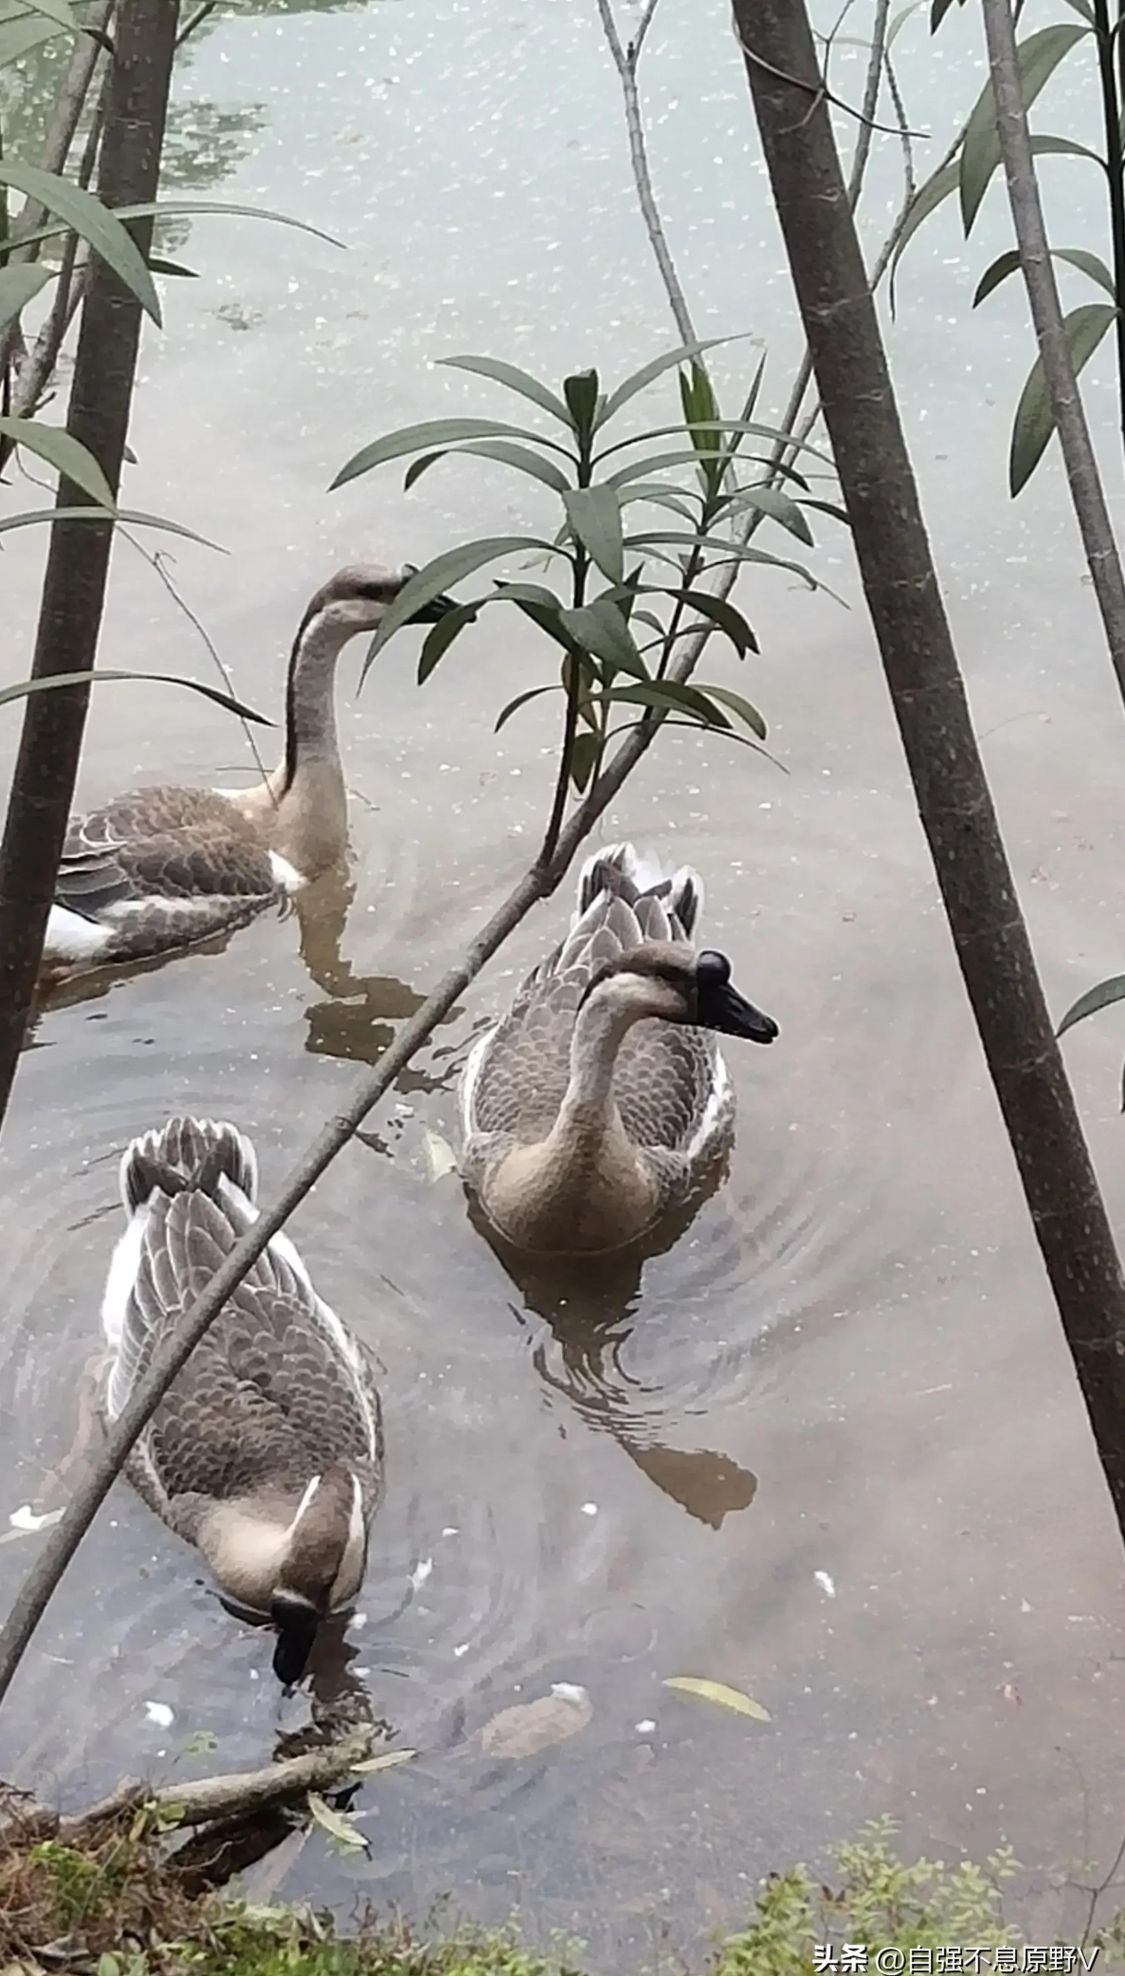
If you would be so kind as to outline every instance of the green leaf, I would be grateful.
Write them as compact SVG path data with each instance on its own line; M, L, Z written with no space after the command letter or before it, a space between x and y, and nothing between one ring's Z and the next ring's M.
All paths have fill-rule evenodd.
M109 211L97 198L73 182L41 168L7 159L0 163L0 183L7 184L52 212L83 239L110 266L158 327L162 321L159 300L153 278L138 247L117 215Z
M602 697L609 701L643 705L652 709L686 711L700 724L728 731L732 725L719 707L715 706L699 688L687 683L667 680L648 682L634 686L615 686Z
M505 437L538 440L536 433L499 422L470 417L450 417L421 423L396 430L360 449L345 465L330 484L331 492L378 465L430 447L445 448L460 440L478 440ZM539 439L540 444L550 443Z
M747 651L758 652L759 648L755 635L741 612L728 601L701 590L689 589L676 593L700 615L709 620L724 632L735 646L740 656L744 658Z
M1099 256L1081 249L1052 249L1052 258L1066 262L1083 272L1115 300L1115 289L1112 276ZM1021 265L1018 250L1009 250L997 258L981 278L973 298L972 307L976 307Z
M182 676L162 673L143 673L110 669L96 668L91 671L53 674L45 677L25 680L0 688L0 705L41 691L108 681L158 682L180 686L200 695L245 720L265 726L275 726L274 722L233 697L218 689Z
M462 604L439 619L429 630L423 644L417 671L417 684L424 684L448 649L467 624L475 620L479 606L474 602Z
M683 345L664 355L653 360L631 375L607 398L599 423L600 427L609 422L625 404L659 376L708 350L742 338L737 337L707 339Z
M96 507L57 508L47 507L0 518L0 533L29 526L68 520L81 520L105 524L154 527L212 549L218 549L219 545L180 524L142 512Z
M52 277L54 271L30 261L0 268L0 329L19 316L25 306Z
M707 682L699 682L699 689L713 701L717 701L724 707L728 707L762 740L766 739L767 727L764 719L758 710L745 697L730 689Z
M0 416L0 435L44 460L102 506L113 509L114 495L99 464L85 446L70 435L64 428L51 426L30 419Z
M689 498L697 500L701 498L697 490L690 496L673 493L661 483L634 482L621 497L622 508L630 502L641 501L665 508L677 514L692 525L696 524L699 518L696 513L688 504Z
M371 643L363 666L361 686L374 659L392 635L413 617L416 612L445 592L448 586L461 580L490 562L527 548L543 548L548 546L534 538L521 536L481 539L440 554L409 578L387 610Z
M834 471L834 463L830 455L823 450L804 442L797 443L790 432L752 420L723 420L704 421L688 426L668 426L632 435L604 449L597 459L596 464L627 448L647 440L668 436L682 436L686 430L694 442L694 430L712 432L717 436L723 433L746 433L765 438L773 442L780 441L819 460ZM651 460L645 470L652 471ZM608 475L602 484L610 484Z
M310 1791L307 1800L309 1810L314 1820L324 1831L334 1845L346 1852L368 1851L367 1841L352 1820L344 1813L331 1807L320 1794Z
M1125 974L1107 978L1082 995L1071 1005L1058 1026L1056 1034L1059 1039L1072 1027L1089 1016L1125 998Z
M467 455L485 457L513 467L538 480L560 494L571 484L556 465L525 447L502 440L483 440L430 453L412 462L404 478L404 490L409 491L430 467L443 458Z
M787 570L799 576L810 589L821 587L803 565L742 544L705 535L690 534L685 532L659 530L642 537L626 537L626 547L641 549L650 544L680 545L686 548L704 548L727 560L743 560Z
M953 4L953 0L932 0L930 19L931 34L936 31L945 15ZM958 5L964 5L964 0L957 0Z
M148 265L152 273L172 277L197 279L198 275L196 271L182 265L154 255L149 255Z
M983 88L966 126L959 162L960 201L966 238L970 233L991 178L1002 162L994 93L991 77ZM1089 36L1087 27L1056 22L1027 36L1016 48L1021 92L1025 109L1031 106L1060 62L1078 41Z
M353 1774L371 1775L397 1767L413 1759L417 1753L414 1749L405 1748L389 1752L385 1752L368 1759L357 1762L351 1766ZM446 1171L456 1170L456 1161L447 1143L441 1142L453 1163Z
M25 16L0 23L0 68L13 65L23 60L37 48L60 36L62 29L48 21Z
M601 398L599 378L596 370L590 369L565 378L563 387L574 429L580 440L587 443L592 435Z
M840 522L850 528L851 524L850 517L846 509L838 504L826 501L810 496L804 496L801 505L823 513Z
M897 267L906 246L916 230L928 216L939 205L957 188L959 181L959 161L955 159L934 173L918 190L906 213L890 265L890 287L892 314L894 307L894 283Z
M273 210L227 202L174 199L168 199L127 205L114 209L119 219L128 220L142 217L215 216L232 216L253 218L295 229L343 250L344 242L322 229L288 215Z
M675 466L696 465L700 456L695 450L687 451L682 450L653 455L632 463L606 476L602 484L620 488L645 477ZM726 455L720 442L716 441L713 458L721 462Z
M571 529L596 565L611 582L620 583L624 572L624 560L620 503L616 492L611 486L603 485L568 490L563 499Z
M565 403L542 382L514 365L488 357L468 356L457 356L439 360L439 365L455 368L485 377L499 383L533 403L569 428L573 428L573 421Z
M742 488L732 499L735 507L748 507L774 519L809 546L815 546L812 532L802 511L790 497L779 490L766 486Z
M1037 357L1023 389L1013 424L1009 465L1009 486L1013 497L1019 493L1036 467L1055 428L1055 416L1040 357ZM1107 304L1091 303L1078 306L1064 318L1063 327L1076 378L1116 318L1116 310Z
M559 692L563 690L558 683L526 690L520 693L507 703L496 720L494 732L498 732L517 711L533 700L546 694Z
M560 622L584 648L606 662L611 668L625 672L639 679L648 678L648 672L617 603L602 596L586 607L563 610L560 615Z
M600 757L602 746L600 734L592 732L583 732L574 735L570 753L570 774L572 783L579 794L583 794L590 783Z
M702 364L695 359L688 370L679 372L681 401L686 425L691 432L704 488L713 493L717 488L723 472L723 460L713 458L714 450L705 427L719 420L721 411L708 374Z
M96 1965L96 1976L120 1976L120 1965L118 1959L111 1953L107 1951L100 1954Z
M664 1680L663 1687L692 1695L764 1722L771 1721L770 1714L762 1705L746 1694L724 1683L695 1677L672 1677Z
M899 9L889 22L885 45L885 49L889 51L908 18L923 4L925 0L910 0L908 4Z

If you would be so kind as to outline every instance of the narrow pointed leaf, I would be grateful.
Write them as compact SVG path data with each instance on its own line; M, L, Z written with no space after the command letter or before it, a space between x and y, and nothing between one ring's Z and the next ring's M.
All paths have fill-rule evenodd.
M624 568L620 503L615 489L602 485L571 490L563 497L570 526L597 567L615 584L622 580Z
M70 480L103 507L113 508L114 496L99 464L87 448L61 427L54 427L31 419L0 416L0 435L41 458Z
M482 376L499 383L533 403L572 430L574 422L566 404L544 383L514 365L495 359L470 355L451 357L439 360L439 364Z
M1039 462L1055 428L1054 413L1043 370L1041 358L1037 357L1023 389L1014 420L1010 449L1009 484L1013 497L1020 492ZM1108 304L1090 302L1075 309L1064 318L1064 330L1076 378L1116 318L1116 310Z
M601 753L601 740L598 734L589 732L575 734L572 744L570 758L571 779L577 792L582 795L590 783Z
M680 450L653 455L618 469L606 477L603 484L621 488L647 476L661 472L671 467L698 464L698 452ZM723 460L724 452L720 442L716 439L713 458Z
M106 681L158 682L179 686L198 694L243 719L264 726L275 726L274 722L221 690L183 676L160 673L146 673L99 668L30 679L0 688L0 705L37 692Z
M310 1791L307 1796L308 1809L314 1820L321 1827L332 1842L347 1852L368 1850L368 1845L365 1837L347 1814L331 1806L320 1794Z
M419 685L424 684L453 642L463 629L476 618L478 606L475 602L461 605L438 620L430 629L424 641L418 665L417 680Z
M607 424L625 404L659 376L708 350L741 338L729 337L709 339L683 345L653 360L631 375L608 396L599 425Z
M942 20L953 4L953 0L932 0L930 16L930 24L931 34L935 32L940 25ZM964 5L964 0L957 0L958 5Z
M581 645L615 669L623 671L639 679L648 678L648 672L619 608L612 600L602 597L585 607L565 610L561 613L561 623Z
M889 273L891 308L893 316L895 297L895 275L903 253L910 239L929 214L957 189L959 182L959 160L955 158L936 172L920 187L906 213L891 261Z
M148 264L151 272L169 277L188 278L194 279L198 277L197 272L178 263L173 262L150 254Z
M1108 1006L1125 999L1125 975L1118 975L1104 980L1078 998L1070 1007L1059 1024L1056 1033L1059 1039L1074 1025Z
M404 490L409 490L432 465L445 458L467 455L487 458L512 467L538 480L560 494L572 484L555 464L528 448L500 439L479 441L430 453L412 462L404 478Z
M699 688L704 694L736 714L762 741L768 736L766 722L756 707L742 695L731 689L716 685L710 682L699 682Z
M498 732L516 712L533 700L546 694L557 693L563 690L559 683L525 690L507 703L496 720L494 732Z
M25 306L52 277L54 271L31 261L0 268L0 328L19 316Z
M351 1766L352 1775L369 1775L389 1770L411 1761L418 1753L409 1747L388 1752L384 1752L371 1758L359 1761ZM456 1160L447 1146L446 1150L453 1163L447 1170L455 1170Z
M769 1722L771 1718L767 1709L748 1695L724 1683L701 1678L684 1676L667 1678L663 1683L664 1687L689 1694L751 1717L760 1721Z
M37 48L59 37L64 30L50 21L29 16L0 22L0 69L22 61Z
M827 515L847 526L851 526L850 517L845 508L835 503L829 502L810 496L804 496L801 505Z
M584 443L588 443L593 431L598 407L601 397L598 374L596 370L591 369L568 377L564 381L564 392L573 427Z
M700 516L688 505L688 499L700 499L698 490L689 496L673 493L660 483L633 483L621 497L622 508L630 502L641 501L665 508L677 514L691 524L696 524Z
M768 552L719 538L676 531L659 530L644 536L626 537L626 546L642 550L649 544L680 545L688 549L703 548L722 558L729 560L744 560L784 569L796 574L811 590L820 587L805 566L791 560L774 556Z
M6 159L0 163L0 180L42 205L81 237L111 267L158 327L162 320L158 295L150 272L136 244L123 223L94 196L70 180L28 164Z
M1002 162L992 79L988 79L967 122L959 163L960 201L965 234L970 234L989 182ZM1028 35L1018 46L1017 55L1022 98L1026 108L1031 106L1058 65L1074 45L1089 34L1087 27L1057 22Z
M735 646L740 657L745 657L747 651L758 652L759 648L754 632L741 612L728 601L701 590L690 589L679 593L688 605L723 631Z
M741 489L733 499L735 506L751 508L773 519L809 546L815 546L812 532L804 515L793 499L779 490L765 486Z
M616 686L604 696L609 702L637 704L657 710L675 710L692 714L699 723L729 731L731 723L723 711L712 703L698 688L683 682L653 681L633 686Z
M459 582L488 563L528 548L542 548L546 546L535 538L514 536L481 539L440 554L409 578L388 609L368 649L361 676L362 684L374 659L391 637L420 610L444 593L449 585Z
M25 527L67 520L81 520L105 524L152 527L168 532L223 553L219 545L180 524L142 512L107 509L101 507L46 508L0 517L0 533Z
M1083 272L1107 293L1112 299L1116 300L1114 282L1104 262L1096 254L1080 249L1053 249L1052 258L1066 262ZM1021 265L1018 250L1008 250L996 259L981 278L973 297L972 307L976 307Z
M834 463L829 453L806 442L797 442L792 435L782 429L753 420L732 420L722 419L653 429L621 440L606 448L597 458L596 464L625 449L656 438L688 435L693 441L696 430L714 434L717 447L723 433L745 433L794 446L796 450L819 460L834 471ZM646 470L651 471L651 462Z
M330 484L330 492L378 465L428 448L445 448L459 441L507 437L536 440L537 435L524 429L499 422L470 417L452 417L428 421L396 430L360 449L345 465Z

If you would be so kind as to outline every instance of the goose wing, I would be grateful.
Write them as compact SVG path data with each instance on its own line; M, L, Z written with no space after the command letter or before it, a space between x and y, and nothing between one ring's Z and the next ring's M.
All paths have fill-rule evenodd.
M58 904L91 919L147 899L256 898L272 896L278 888L268 853L236 808L224 798L210 791L167 787L122 797L69 823L55 894Z

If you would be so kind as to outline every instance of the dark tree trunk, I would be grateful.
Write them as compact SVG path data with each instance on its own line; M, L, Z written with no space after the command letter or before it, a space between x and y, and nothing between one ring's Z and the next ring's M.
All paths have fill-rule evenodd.
M1125 1289L1116 1248L1052 1028L981 760L927 538L821 83L804 0L734 0L734 10L767 165L852 527L861 575L917 800L967 990L1123 1534L1125 1530Z
M77 775L90 687L82 685L38 693L27 699L0 854L0 1122L6 1109L41 963L44 936ZM119 9L105 134L97 190L108 206L151 201L156 193L177 21L177 0L127 0ZM140 332L140 305L105 263L94 257L80 326L67 428L97 458L116 497L126 437ZM100 522L60 521L52 524L33 667L33 677L94 668L113 532ZM64 477L58 486L57 507L88 505L87 497ZM135 231L140 247L147 252L152 222L141 222Z

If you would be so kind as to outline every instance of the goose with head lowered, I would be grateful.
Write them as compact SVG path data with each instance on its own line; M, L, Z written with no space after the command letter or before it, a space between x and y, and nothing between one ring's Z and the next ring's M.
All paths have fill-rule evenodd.
M624 844L591 855L580 873L577 904L567 939L523 982L507 1015L475 1042L462 1078L463 1175L493 1228L517 1249L546 1252L598 1252L622 1247L639 1237L669 1208L687 1197L729 1138L734 1112L733 1086L714 1032L768 1044L779 1034L777 1024L736 990L726 956L692 944L703 903L702 881L690 867L666 875Z
M380 1400L369 1356L356 1338L317 1294L293 1242L278 1233L233 1294L178 1375L134 1447L127 1472L142 1497L166 1524L203 1554L225 1603L278 1629L273 1669L287 1687L301 1679L321 1621L352 1606L365 1574L369 1528L383 1490L383 1437ZM108 1419L117 1419L152 1362L239 1237L257 1217L257 1159L251 1142L231 1124L181 1117L130 1142L121 1161L120 1182L127 1223L112 1260L101 1314L112 1355L103 1402Z
M340 653L350 638L376 629L414 569L395 570L372 564L342 568L312 597L298 628L287 670L284 759L265 781L243 791L159 785L123 795L70 822L47 928L43 962L57 969L139 959L181 949L245 924L257 913L293 894L336 864L346 848L347 804L335 719L335 676ZM417 622L435 622L454 606L440 595L419 610Z

